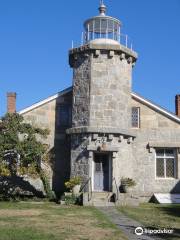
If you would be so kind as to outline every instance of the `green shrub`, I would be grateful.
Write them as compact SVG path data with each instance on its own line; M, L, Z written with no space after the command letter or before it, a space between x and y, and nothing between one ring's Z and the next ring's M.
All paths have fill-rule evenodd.
M64 200L66 205L74 205L78 203L78 197L72 194L70 195L64 196Z
M68 181L66 182L65 183L66 188L70 190L71 192L74 186L75 187L77 185L81 184L81 180L82 181L80 176L76 176L72 178Z
M43 183L44 188L46 195L46 196L50 201L54 201L56 200L56 196L55 194L51 189L48 177L45 172L46 171L41 170L40 173L40 177Z
M136 183L133 179L129 178L123 178L122 177L121 182L122 187L123 185L128 187L132 187L136 185Z

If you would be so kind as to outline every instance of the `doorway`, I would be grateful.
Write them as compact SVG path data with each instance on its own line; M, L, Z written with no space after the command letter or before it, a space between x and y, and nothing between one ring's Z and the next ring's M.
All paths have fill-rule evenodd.
M93 190L96 191L100 192L103 191L110 191L111 189L111 163L110 154L108 153L94 153L94 157L93 166L94 164L93 171Z

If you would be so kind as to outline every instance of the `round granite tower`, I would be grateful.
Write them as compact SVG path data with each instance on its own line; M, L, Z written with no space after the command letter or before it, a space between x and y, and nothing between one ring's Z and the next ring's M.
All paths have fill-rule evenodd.
M85 21L84 26L84 44L78 48L71 49L69 53L70 65L73 69L73 101L72 124L73 127L82 127L84 126L110 128L119 128L127 130L130 125L130 106L131 90L132 68L137 58L137 54L126 46L122 45L121 42L122 36L120 32L121 26L121 22L117 19L106 15L106 7L102 2L99 8L100 14Z
M85 21L84 26L83 43L80 47L72 48L69 52L69 61L70 65L73 69L73 93L72 116L72 128L67 130L67 133L71 135L71 175L81 175L85 181L90 178L91 184L96 189L93 165L98 161L104 164L107 160L103 160L103 156L98 155L97 159L102 159L96 161L96 153L106 154L106 159L112 159L108 164L109 177L108 189L112 190L112 184L113 170L112 172L113 159L119 150L121 141L126 138L126 145L133 140L130 129L131 109L131 91L132 69L137 59L137 53L132 50L132 45L129 49L126 36L124 45L122 41L121 26L121 22L117 19L106 15L106 7L102 1L99 8L99 15L91 18Z

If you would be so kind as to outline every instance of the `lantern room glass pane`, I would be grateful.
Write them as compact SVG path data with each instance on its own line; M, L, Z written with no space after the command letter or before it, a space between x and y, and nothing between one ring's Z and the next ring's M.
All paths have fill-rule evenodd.
M106 33L108 31L107 26L107 20L106 19L102 19L101 22L101 33Z
M100 19L96 19L94 25L94 32L99 33L100 31Z
M114 23L113 25L114 21L110 20L108 20L108 32L113 32L113 27Z
M112 39L118 41L119 41L120 27L120 23L119 23L115 20L104 17L95 17L87 22L85 26L86 33L85 34L85 41L90 41L95 39L102 38Z

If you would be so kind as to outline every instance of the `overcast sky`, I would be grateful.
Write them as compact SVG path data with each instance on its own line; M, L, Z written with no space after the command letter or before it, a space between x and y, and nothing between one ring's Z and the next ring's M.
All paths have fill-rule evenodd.
M67 87L71 86L72 80L72 71L68 64L68 51L71 47L72 39L77 44L81 42L81 35L84 20L98 13L97 9L99 4L99 0L65 0L0 0L0 115L4 114L6 110L6 92L11 91L17 92L17 110L20 110L60 91ZM127 34L132 39L134 50L138 52L139 56L138 62L133 70L133 91L138 93L148 99L174 112L174 96L180 92L180 0L106 0L104 1L108 8L108 15L118 18L123 23L122 32Z

